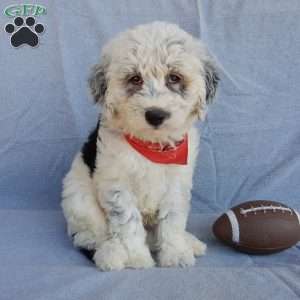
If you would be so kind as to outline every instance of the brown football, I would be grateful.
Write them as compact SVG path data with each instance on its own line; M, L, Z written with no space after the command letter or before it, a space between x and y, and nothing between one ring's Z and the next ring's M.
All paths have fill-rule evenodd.
M288 248L296 244L300 239L300 216L297 211L279 202L264 200L257 200L242 203L232 208L217 219L213 226L213 232L218 239L240 251L255 254L267 254L277 252Z

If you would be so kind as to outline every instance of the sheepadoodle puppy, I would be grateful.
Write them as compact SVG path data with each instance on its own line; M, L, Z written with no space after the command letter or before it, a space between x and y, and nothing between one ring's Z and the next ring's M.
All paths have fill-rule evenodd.
M158 266L169 267L178 266L182 267L194 265L196 256L205 254L206 245L185 230L190 205L193 171L198 150L199 134L193 126L196 121L204 118L207 105L214 97L218 81L218 77L213 61L202 43L175 25L161 22L154 23L138 26L121 34L107 44L103 49L100 62L92 70L89 83L94 100L101 105L101 116L95 129L74 160L70 170L64 179L62 207L67 222L68 232L76 247L93 251L93 261L102 270L119 270L125 268L148 268L155 265L154 257Z

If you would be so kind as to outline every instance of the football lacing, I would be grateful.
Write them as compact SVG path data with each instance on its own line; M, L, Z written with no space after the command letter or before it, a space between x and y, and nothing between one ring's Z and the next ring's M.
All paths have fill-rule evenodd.
M283 213L288 212L292 215L293 214L293 210L287 207L279 206L267 205L269 206L260 205L262 206L256 207L251 206L250 208L246 209L240 208L240 214L244 216L247 216L248 213L252 213L256 214L258 212L263 211L264 215L267 211L273 211L274 213L278 211Z

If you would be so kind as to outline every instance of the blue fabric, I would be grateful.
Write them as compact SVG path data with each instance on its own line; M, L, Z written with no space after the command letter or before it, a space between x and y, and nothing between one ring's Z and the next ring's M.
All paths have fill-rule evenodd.
M219 214L233 205L251 199L271 199L280 201L299 209L300 181L300 117L299 86L300 5L298 0L228 0L218 1L214 0L114 1L107 0L69 1L31 1L47 6L47 15L36 19L46 27L45 33L40 36L40 46L34 49L25 46L15 49L10 46L8 34L0 29L0 154L0 299L73 299L279 299L300 299L300 245L271 256L251 256L239 253L220 244L211 234L211 225ZM106 41L118 32L131 26L155 20L163 20L177 23L187 31L203 39L217 60L222 78L216 102L211 107L206 121L198 126L202 129L201 152L194 178L193 205L188 228L208 244L208 254L198 259L195 267L184 269L169 269L157 268L141 271L126 270L121 272L101 273L72 246L66 235L64 221L59 207L62 178L70 166L72 159L96 121L98 112L88 99L86 79L91 65L97 61L100 49ZM0 28L13 19L0 15ZM1 11L12 2L3 0L0 4Z

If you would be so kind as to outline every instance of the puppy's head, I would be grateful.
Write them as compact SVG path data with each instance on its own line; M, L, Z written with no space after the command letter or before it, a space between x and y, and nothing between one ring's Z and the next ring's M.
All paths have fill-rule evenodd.
M91 92L95 101L102 104L105 125L143 139L161 142L180 139L188 130L194 121L203 118L205 114L206 105L211 102L214 97L219 79L213 62L204 46L197 40L174 24L170 24L159 22L155 22L150 24L142 25L121 34L105 46L102 53L101 62L93 68L89 81Z

